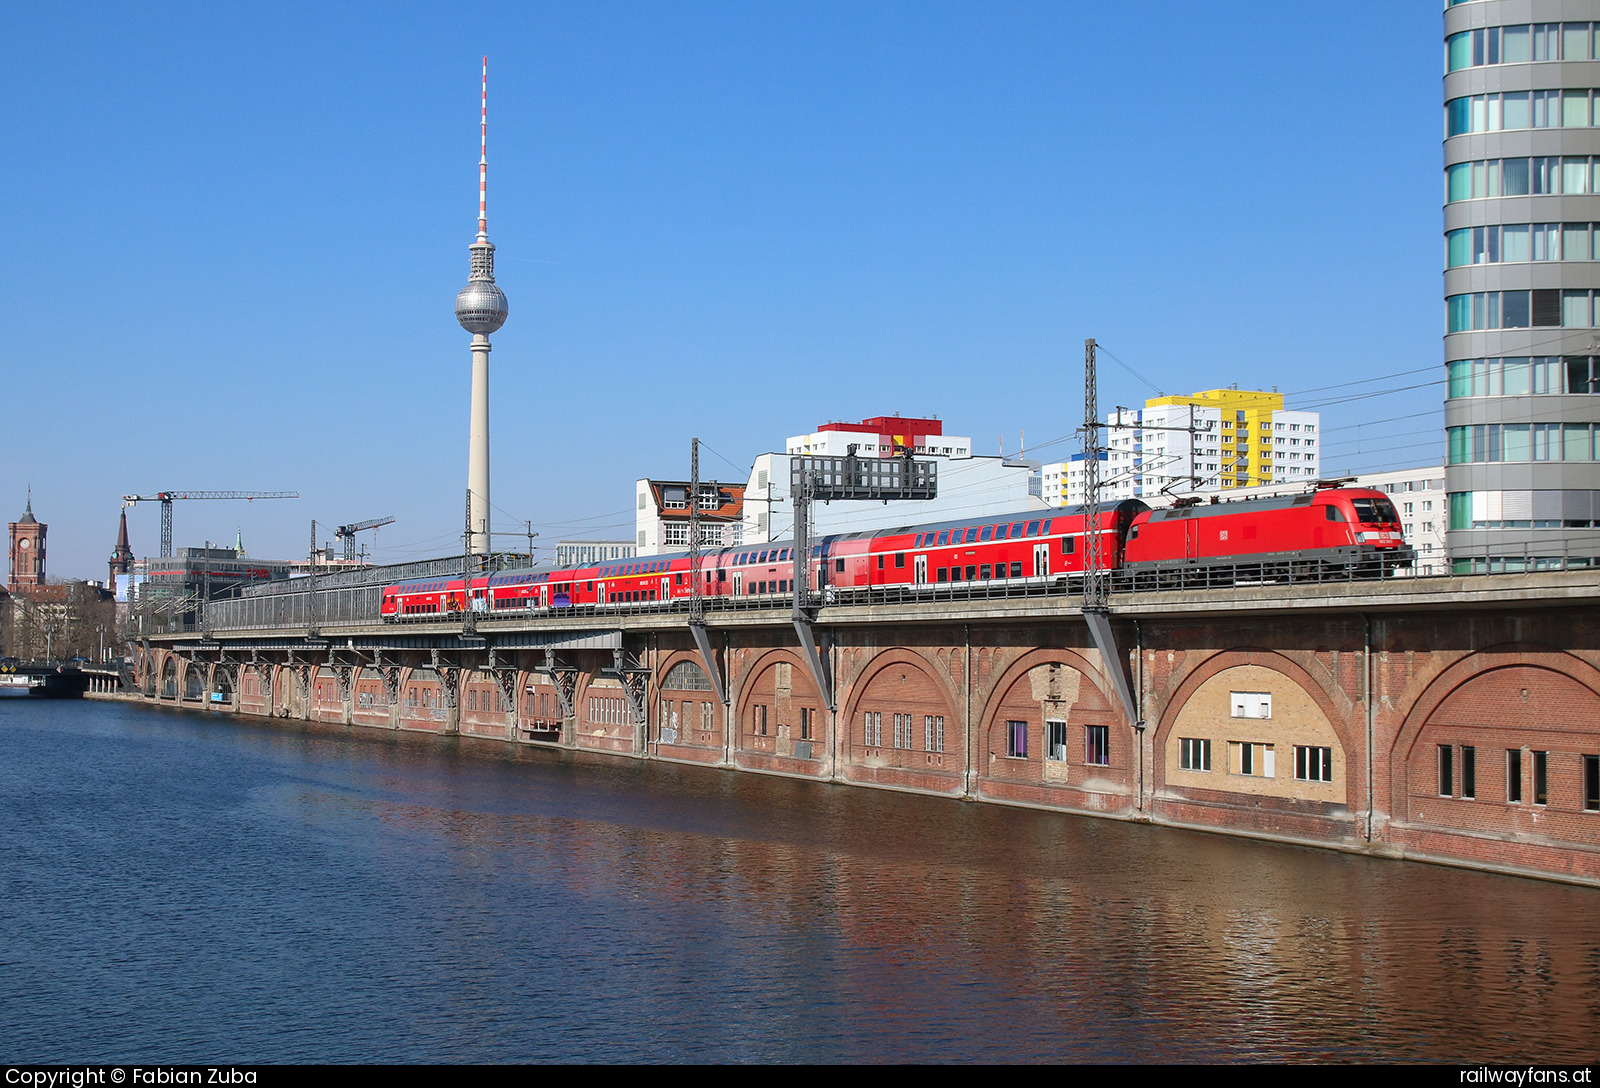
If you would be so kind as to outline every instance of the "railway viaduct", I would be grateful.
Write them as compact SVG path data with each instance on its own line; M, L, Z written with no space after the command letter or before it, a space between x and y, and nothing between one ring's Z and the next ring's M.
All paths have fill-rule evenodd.
M818 661L808 657L785 604L708 613L708 662L680 612L641 610L384 626L367 603L308 605L303 591L245 608L217 608L202 630L148 634L137 647L138 698L153 703L386 730L412 730L709 766L1136 820L1600 885L1600 571L1571 571L1122 594L1112 600L1113 653L1101 653L1073 596L923 600L822 607L817 617Z

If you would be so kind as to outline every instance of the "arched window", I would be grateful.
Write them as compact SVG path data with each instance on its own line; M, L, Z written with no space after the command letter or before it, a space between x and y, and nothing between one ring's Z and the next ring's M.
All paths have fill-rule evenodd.
M663 690L694 691L713 691L712 686L702 669L692 661L681 661L669 671L662 685Z

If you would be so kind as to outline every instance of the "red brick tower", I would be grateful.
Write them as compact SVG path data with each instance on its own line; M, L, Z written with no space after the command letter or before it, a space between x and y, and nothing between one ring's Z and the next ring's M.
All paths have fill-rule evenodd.
M38 522L31 511L31 493L26 510L20 522L9 523L10 541L10 572L9 589L14 592L44 585L46 572L46 544L47 524Z

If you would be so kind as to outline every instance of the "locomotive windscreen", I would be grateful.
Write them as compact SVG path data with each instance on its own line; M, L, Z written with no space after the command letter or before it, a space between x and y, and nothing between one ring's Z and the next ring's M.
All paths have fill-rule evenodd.
M1392 502L1384 498L1363 498L1352 499L1358 521L1365 524L1380 523L1398 523L1400 519Z

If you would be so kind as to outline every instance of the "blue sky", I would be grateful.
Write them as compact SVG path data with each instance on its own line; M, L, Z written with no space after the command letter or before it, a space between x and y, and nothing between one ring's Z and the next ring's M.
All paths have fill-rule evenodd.
M37 514L51 525L51 574L103 577L121 494L169 489L298 489L297 502L178 504L178 545L243 536L255 555L303 555L309 525L396 515L376 540L383 559L446 553L459 546L471 357L451 311L475 228L479 56L490 55L490 231L512 314L492 353L494 498L498 529L530 519L546 543L570 535L631 536L633 479L686 474L691 435L708 443L705 472L742 481L753 456L825 421L886 413L937 414L984 453L1063 437L1082 421L1082 340L1090 335L1167 393L1234 383L1297 392L1441 363L1440 13L1434 4L1285 4L724 3L443 5L10 5L0 11L0 352L8 387L0 515L18 517L31 481ZM1440 457L1439 386L1325 408L1326 470L1419 464ZM1106 359L1101 405L1140 403L1153 390ZM136 554L156 552L158 510L129 511ZM1443 369L1354 390L1434 381Z

